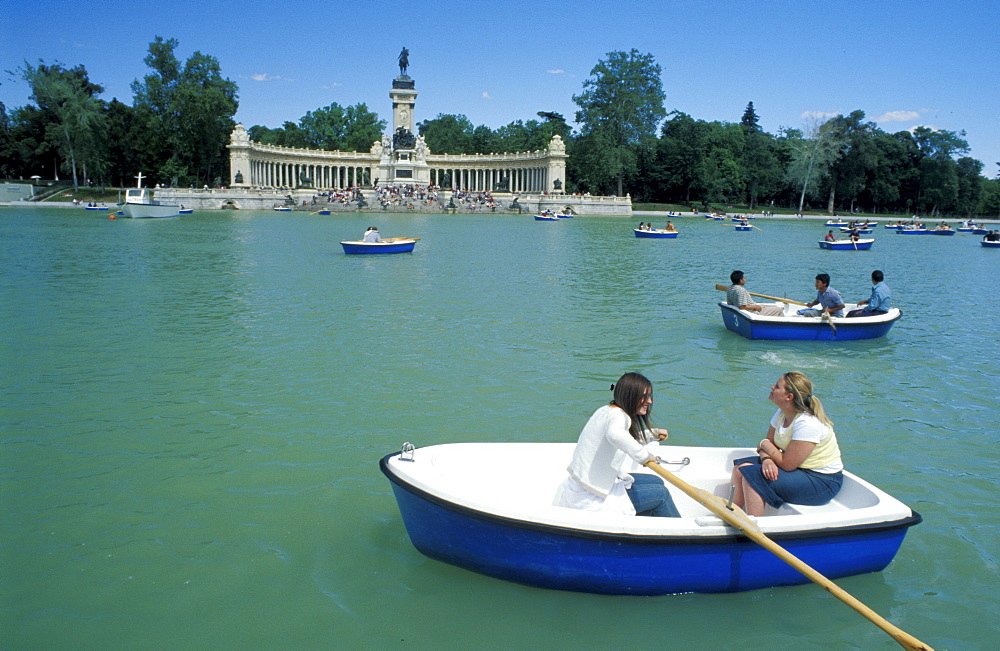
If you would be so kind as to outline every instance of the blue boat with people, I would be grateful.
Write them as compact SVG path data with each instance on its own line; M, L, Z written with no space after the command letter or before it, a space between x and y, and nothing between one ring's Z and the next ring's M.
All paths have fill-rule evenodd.
M798 315L796 305L785 303L781 316L764 316L759 313L745 311L724 302L719 302L726 329L749 339L827 341L847 341L879 338L886 335L902 314L898 308L892 308L884 314L852 318L836 317L811 317ZM846 304L844 313L857 308L857 304Z
M634 229L635 237L642 238L674 239L678 237L679 232L675 230L657 229L641 229L637 228Z
M855 251L866 250L870 250L876 240L870 238L868 239L861 238L856 240L848 239L828 241L824 240L818 241L819 247L823 249L832 250L851 250Z
M684 593L727 593L806 583L811 579L764 547L757 534L767 537L826 577L836 578L881 571L895 558L909 527L921 523L921 516L884 491L845 470L842 488L833 500L819 507L785 504L776 509L768 505L761 517L751 518L739 511L753 533L740 533L716 505L726 506L733 460L756 454L752 448L692 447L654 444L658 462L628 471L633 475L654 470L677 477L668 487L681 517L642 517L556 506L552 503L573 455L575 443L469 442L414 448L410 445L381 459L380 468L389 481L407 533L415 548L432 559L500 579L543 588L618 595L658 595ZM694 498L682 485L705 498Z
M342 241L341 244L345 254L391 254L412 252L419 238L410 238L401 237L385 239L379 242L351 241Z

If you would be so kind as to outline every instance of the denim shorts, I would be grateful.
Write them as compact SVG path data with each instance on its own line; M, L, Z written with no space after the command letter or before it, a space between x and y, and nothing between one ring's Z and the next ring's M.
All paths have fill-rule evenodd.
M843 481L843 472L829 474L801 468L790 471L778 470L778 479L771 481L763 476L760 457L753 456L734 460L735 467L746 462L752 464L738 469L753 489L761 496L768 505L777 508L786 503L808 505L819 505L826 504L836 496L840 489Z

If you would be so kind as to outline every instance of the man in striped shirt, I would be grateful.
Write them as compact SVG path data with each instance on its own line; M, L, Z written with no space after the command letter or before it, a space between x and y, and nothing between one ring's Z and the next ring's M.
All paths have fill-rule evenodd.
M730 277L732 284L727 290L727 304L736 306L742 310L752 312L757 312L762 316L780 316L784 313L782 305L774 303L761 305L754 302L749 293L744 287L745 281L744 271L736 270L732 272Z

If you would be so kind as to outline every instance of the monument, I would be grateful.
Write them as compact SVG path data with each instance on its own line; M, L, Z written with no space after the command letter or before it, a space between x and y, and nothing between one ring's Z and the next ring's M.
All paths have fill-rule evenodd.
M433 153L416 129L415 108L417 93L414 80L409 74L409 50L403 46L398 56L399 74L392 79L389 97L392 102L392 126L365 151L348 151L295 148L254 142L243 125L237 124L231 134L229 146L230 168L229 187L196 192L177 189L162 192L165 200L203 208L268 208L286 200L290 192L299 207L326 190L352 190L356 195L374 186L399 185L438 186L446 193L452 191L468 195L491 193L503 205L510 205L515 197L522 210L561 210L569 206L577 214L631 214L631 203L628 197L598 197L565 194L567 153L565 144L559 135L554 135L545 147L534 151L466 154ZM447 208L462 210L453 202L448 202Z
M393 79L390 93L393 115L391 138L383 136L377 177L390 184L402 183L406 184L429 185L431 181L429 168L426 159L427 149L422 137L415 135L414 111L417 94L414 80L407 74L409 63L409 50L404 46L398 57L400 75Z

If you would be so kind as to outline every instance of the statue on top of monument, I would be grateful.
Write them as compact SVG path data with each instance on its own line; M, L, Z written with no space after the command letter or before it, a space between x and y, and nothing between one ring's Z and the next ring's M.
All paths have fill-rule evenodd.
M398 59L400 71L401 76L406 74L408 66L408 55L409 53L407 48L403 47Z

